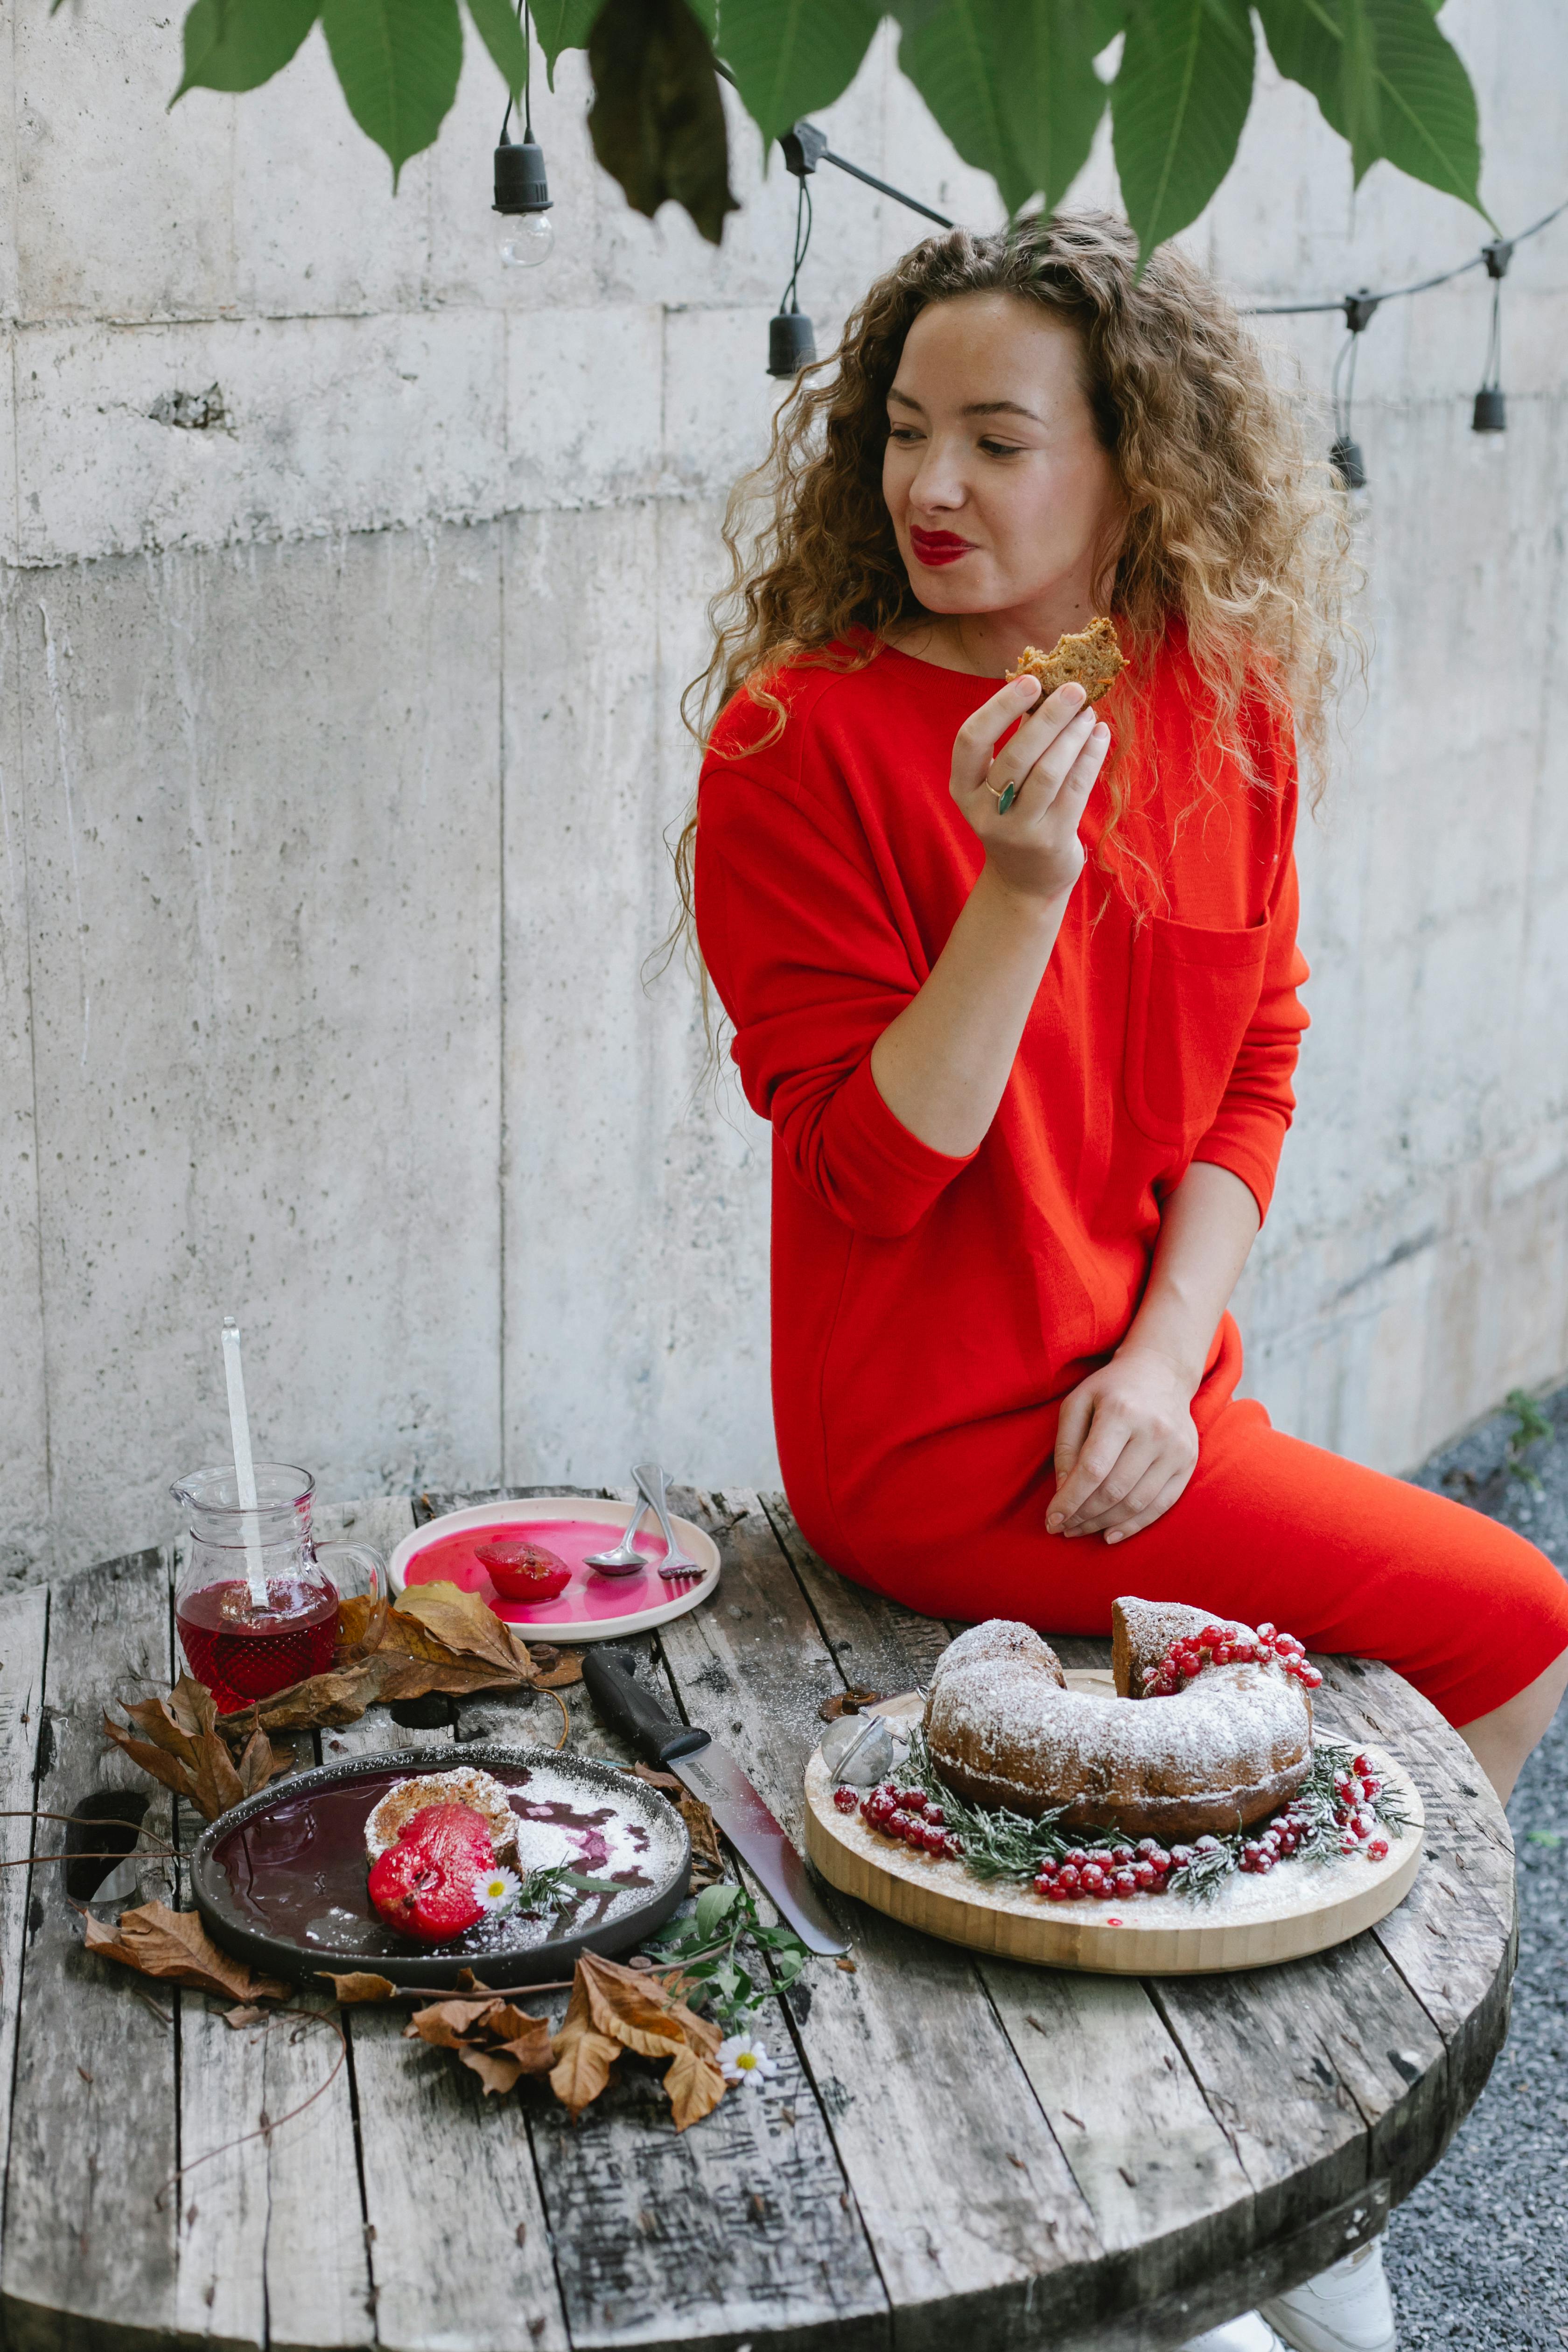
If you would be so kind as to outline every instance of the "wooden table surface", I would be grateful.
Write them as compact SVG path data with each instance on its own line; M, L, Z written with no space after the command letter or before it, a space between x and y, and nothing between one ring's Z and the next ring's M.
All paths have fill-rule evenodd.
M0 1871L1 2067L10 2097L0 2294L8 2347L396 2347L396 2352L852 2351L860 2347L1155 2352L1305 2276L1362 2241L1432 2165L1480 2090L1506 2029L1516 1912L1507 1822L1457 1736L1386 1668L1325 1659L1320 1716L1345 1738L1384 1741L1406 1760L1426 1804L1426 1855L1412 1895L1379 1927L1317 1958L1229 1978L1147 1980L1081 1977L978 1959L845 1902L856 1970L817 1961L759 2029L782 2063L767 2095L731 2093L710 2118L678 2137L652 2069L636 2063L575 2126L540 2084L490 2100L448 2054L401 2040L404 2009L344 2011L350 2063L298 2121L279 2122L322 2083L338 2046L329 2029L295 2021L235 2032L216 2000L149 1982L87 1954L57 1864ZM820 1731L819 1703L849 1682L891 1692L924 1681L950 1630L876 1601L820 1566L778 1498L735 1491L676 1498L721 1543L725 1570L714 1601L661 1630L647 1669L666 1697L728 1746L798 1840L803 1761ZM150 1785L100 1735L103 1706L172 1675L172 1548L132 1554L0 1604L4 1860L28 1855L28 1806L65 1813L97 1791ZM464 1702L447 1733L401 1728L383 1710L320 1741L323 1759L456 1737L553 1738L552 1700ZM446 1496L320 1512L317 1532L392 1547L414 1519L479 1497ZM574 1746L616 1754L579 1690L571 1693ZM155 1789L148 1827L192 1839ZM1068 1664L1100 1663L1105 1644L1063 1643ZM38 1823L38 1852L58 1852L59 1825ZM149 1864L142 1896L168 1892Z

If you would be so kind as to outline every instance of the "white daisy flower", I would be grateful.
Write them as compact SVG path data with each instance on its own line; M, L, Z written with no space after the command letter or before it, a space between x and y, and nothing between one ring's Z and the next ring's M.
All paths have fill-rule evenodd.
M521 1882L512 1870L499 1866L477 1874L474 1883L475 1896L483 1906L488 1915L507 1916L516 1909L521 1895Z
M729 2084L744 2084L760 2093L766 2081L778 2074L778 2065L760 2041L748 2034L736 2034L723 2042L716 2053L716 2061Z

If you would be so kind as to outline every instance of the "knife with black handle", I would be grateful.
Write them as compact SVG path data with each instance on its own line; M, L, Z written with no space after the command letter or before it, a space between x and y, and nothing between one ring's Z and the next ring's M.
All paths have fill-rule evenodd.
M651 1692L636 1680L634 1654L599 1643L584 1652L584 1681L602 1721L626 1739L647 1764L672 1773L711 1811L718 1826L755 1874L785 1919L812 1951L826 1957L844 1954L849 1945L815 1892L804 1861L747 1777L706 1730L680 1724L665 1714Z

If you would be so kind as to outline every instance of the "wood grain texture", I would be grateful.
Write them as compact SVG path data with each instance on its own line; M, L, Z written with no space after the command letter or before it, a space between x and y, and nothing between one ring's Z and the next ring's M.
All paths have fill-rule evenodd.
M39 1851L58 1851L65 1840L65 1825L47 1822L35 1825L25 1817L33 1806L43 1705L48 1595L37 1587L0 1601L0 2083L11 2084L15 2065L21 1976L29 1899L27 1856ZM0 2111L0 2168L4 2168L9 2146L11 2111L8 2098Z
M1047 2302L1043 2282L1101 2253L1090 2215L970 1960L854 1906L855 1973L816 1965L795 2006L800 2041L896 2313L900 2346L938 2345L959 2325L982 2329L986 2345L1031 2341ZM663 1629L663 1647L688 1715L729 1748L791 1833L800 1837L803 1766L821 1729L819 1702L843 1684L792 1567L755 1496L735 1493L682 1500L681 1508L712 1527L726 1555L718 1606Z
M177 2322L182 2333L238 2346L321 2348L321 2352L369 2344L374 2338L374 2305L360 2186L351 2077L346 2063L321 2096L311 2098L332 2071L341 2049L333 2026L336 2006L308 1988L289 2002L296 2013L236 2031L223 2021L230 2003L189 1992L181 1996L181 2162L189 2168L181 2187ZM413 1524L409 1504L384 1501L314 1511L318 1540L370 1543L383 1551ZM182 1843L193 1842L203 1824L182 1806ZM280 2122L309 2100L304 2113Z
M1091 1977L986 1960L980 1973L1093 2219L1109 2259L1105 2308L1136 2308L1164 2296L1199 2267L1225 2267L1245 2257L1253 2237L1253 2199L1249 2179L1143 1986L1135 1981Z
M176 1990L147 1987L120 1965L87 1955L58 1864L22 1873L29 1881L0 2287L9 2346L125 2344L137 2329L153 2340L175 2325L175 2200L168 2189L179 2161L175 2095ZM171 1660L169 1559L162 1550L124 1556L52 1587L37 1794L40 1809L66 1813L94 1791L131 1788L148 1794L148 1780L117 1750L105 1754L100 1716L115 1698L168 1685ZM146 1825L168 1842L171 1811L163 1791L152 1789Z
M306 2096L331 2063L321 2028L230 2032L217 2006L85 1958L54 1867L0 1874L0 2031L18 2033L2 2287L12 2352L167 2352L172 2346L412 2352L735 2352L951 2351L954 2336L1003 2352L1163 2352L1360 2243L1433 2160L1480 2086L1505 2028L1515 1911L1508 1829L1456 1735L1385 1668L1327 1660L1320 1720L1339 1737L1386 1746L1408 1764L1427 1814L1426 1855L1409 1898L1373 1930L1314 1958L1213 1979L1080 1977L959 1952L852 1903L854 1968L817 1962L759 2027L782 2068L767 2096L732 2092L700 2126L677 2136L653 2065L640 2061L574 2126L539 2083L489 2101L450 2055L403 2041L405 2005L344 2011L353 2069L305 2116L186 2174L179 2197L155 2195L177 2166ZM925 1681L949 1631L837 1580L803 1542L781 1498L737 1492L671 1499L721 1541L726 1570L716 1601L636 1647L667 1708L712 1731L799 1838L804 1761L821 1734L820 1703L849 1682L888 1690ZM42 1802L64 1809L94 1788L149 1784L97 1735L101 1704L137 1673L163 1684L169 1672L168 1557L145 1553L100 1570L0 1611L0 1786L26 1787L39 1727ZM438 1724L397 1723L384 1708L320 1740L327 1758L494 1738L553 1746L562 1718L553 1698L517 1693L447 1705ZM440 1496L318 1512L319 1536L392 1548L411 1524L469 1498ZM578 1752L626 1761L577 1685L562 1693ZM1062 1643L1068 1664L1103 1664L1105 1643Z
M377 2341L400 2352L564 2352L568 2341L545 2218L518 2096L485 2098L477 2079L447 2053L404 2038L408 2003L343 2011L361 2122L360 2156ZM379 1706L356 1723L322 1736L323 1760L452 1745L452 1727L404 1726Z

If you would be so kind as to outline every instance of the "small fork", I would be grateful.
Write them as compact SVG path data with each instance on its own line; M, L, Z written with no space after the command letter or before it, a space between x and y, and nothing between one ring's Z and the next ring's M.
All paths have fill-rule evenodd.
M684 1582L705 1572L698 1562L683 1552L677 1542L667 1507L668 1478L661 1467L655 1463L635 1466L633 1475L640 1494L656 1513L666 1547L666 1557L658 1565L658 1575L667 1580Z

